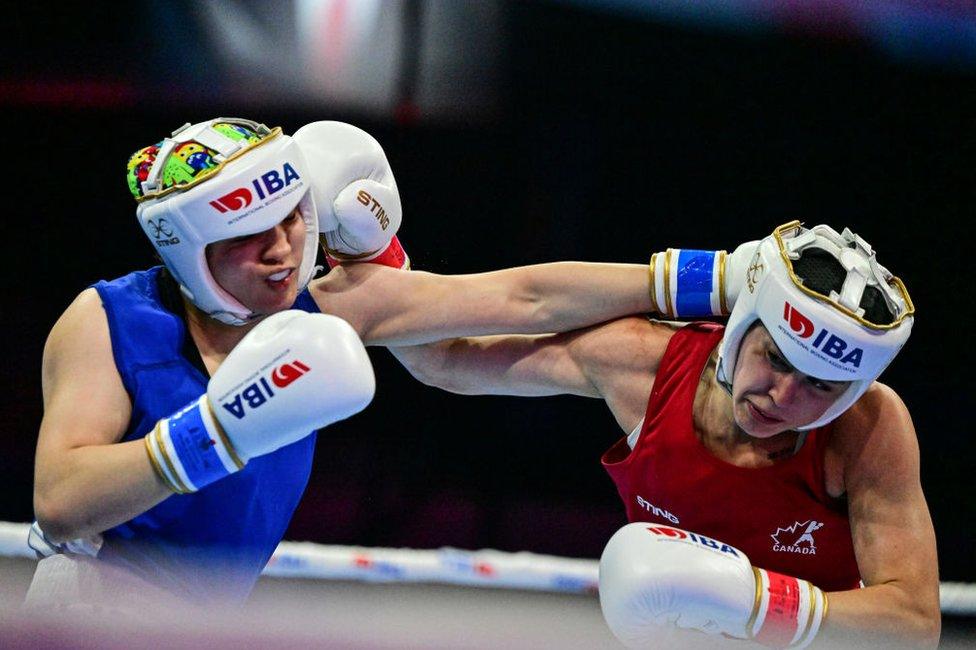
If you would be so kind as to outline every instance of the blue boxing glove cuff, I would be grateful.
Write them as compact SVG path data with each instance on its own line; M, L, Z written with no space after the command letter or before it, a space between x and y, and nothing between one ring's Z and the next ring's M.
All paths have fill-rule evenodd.
M177 493L184 494L194 492L211 483L243 468L245 463L236 452L220 425L213 416L207 396L203 395L173 415L160 420L145 439L146 448L153 468L170 489Z
M726 265L727 251L714 251L670 248L665 251L652 255L649 267L649 289L653 310L669 318L728 315L730 310L726 302Z

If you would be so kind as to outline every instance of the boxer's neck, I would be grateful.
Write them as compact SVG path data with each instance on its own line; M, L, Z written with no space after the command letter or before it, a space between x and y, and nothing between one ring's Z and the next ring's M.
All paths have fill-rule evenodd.
M714 354L704 369L697 388L693 406L693 421L696 434L703 445L711 454L724 461L742 467L764 467L794 455L798 448L801 434L793 429L767 438L758 438L750 435L737 426L734 418L732 399L728 392L716 379L716 359Z
M204 313L184 296L183 298L186 316L187 328L208 370L212 374L223 360L248 332L261 321L257 320L240 326L226 324L216 320Z

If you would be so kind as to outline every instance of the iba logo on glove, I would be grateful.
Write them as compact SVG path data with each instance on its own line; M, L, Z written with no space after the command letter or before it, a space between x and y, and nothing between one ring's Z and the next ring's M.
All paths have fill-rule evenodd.
M286 387L310 371L310 368L297 359L289 363L275 367L268 377L262 377L234 395L233 399L227 402L222 402L221 407L238 419L243 419L248 409L252 410L260 407L277 394L268 381L279 389Z
M698 545L737 557L738 554L734 548L728 545L698 534L683 530L662 525L660 526L647 527L647 530L655 535L669 538L689 544Z

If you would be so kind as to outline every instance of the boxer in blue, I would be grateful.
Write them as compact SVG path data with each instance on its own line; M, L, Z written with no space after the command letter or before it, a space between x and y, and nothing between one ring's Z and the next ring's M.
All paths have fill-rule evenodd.
M45 347L42 371L44 410L37 447L32 544L44 555L27 598L30 605L98 605L146 611L157 598L196 603L245 598L284 532L309 477L316 430L365 408L373 393L375 380L362 344L409 345L465 335L568 330L651 308L646 266L560 263L458 277L398 270L407 260L393 237L402 219L396 185L382 149L369 135L349 125L332 122L311 123L291 136L248 120L220 118L185 127L131 157L128 184L138 203L137 219L165 265L97 284L81 292L53 327ZM344 265L313 281L316 247L320 238L334 258L386 263Z

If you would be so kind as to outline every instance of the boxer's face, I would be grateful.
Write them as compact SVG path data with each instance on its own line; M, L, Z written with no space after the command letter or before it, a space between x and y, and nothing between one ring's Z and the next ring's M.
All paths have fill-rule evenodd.
M298 273L302 261L305 238L305 225L297 208L274 228L253 235L216 242L206 248L206 258L213 277L220 286L245 306L258 313L269 314L290 308L298 295Z
M732 399L735 421L739 427L752 436L764 438L814 422L844 391L850 382L821 380L799 372L787 360L762 324L752 326L743 339L733 375Z

